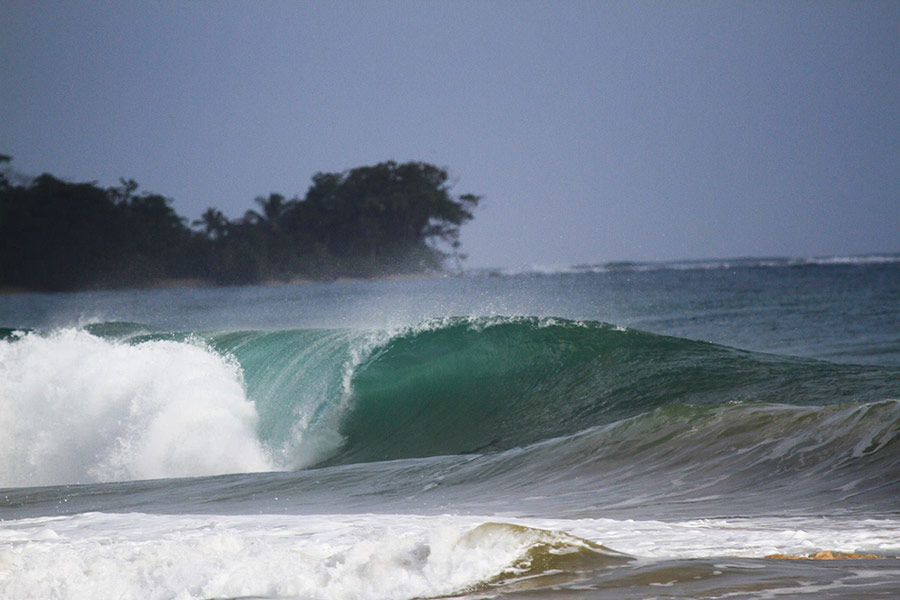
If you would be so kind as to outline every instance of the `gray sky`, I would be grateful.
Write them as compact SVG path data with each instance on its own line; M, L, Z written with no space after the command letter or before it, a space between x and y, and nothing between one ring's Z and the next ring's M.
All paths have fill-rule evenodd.
M900 2L140 2L48 2L0 0L0 153L13 155L16 170L112 185L121 177L135 178L143 188L175 198L175 210L192 219L212 205L235 218L252 206L253 197L274 191L302 197L316 171L339 171L388 159L428 161L448 168L458 181L455 191L484 194L486 200L462 235L470 267L574 264L607 261L779 255L801 256L900 251Z

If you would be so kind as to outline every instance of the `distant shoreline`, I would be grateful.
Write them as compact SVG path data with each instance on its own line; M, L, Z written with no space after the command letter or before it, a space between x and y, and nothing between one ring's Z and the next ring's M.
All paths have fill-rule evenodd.
M791 268L814 267L858 267L900 264L900 252L875 252L857 255L830 255L803 257L751 257L692 259L657 261L614 261L551 267L535 266L519 268L472 268L462 272L434 270L364 276L343 275L318 278L299 275L282 278L270 278L252 283L221 283L209 278L190 277L180 278L162 278L137 285L86 285L64 290L51 290L31 289L19 286L0 286L0 295L76 293L83 292L121 290L147 290L189 288L220 288L250 286L274 286L325 283L426 280L456 277L464 273L473 276L502 277L524 275L552 275L595 274L621 272L684 271L712 271L724 269Z
M306 281L334 281L341 277L368 279L392 278L394 273L436 272L461 261L460 227L471 220L482 196L452 193L455 183L446 169L416 160L400 164L392 160L335 173L317 173L305 195L290 197L275 192L253 198L258 210L250 209L239 219L231 220L213 206L191 223L173 209L173 199L152 192L139 192L136 181L122 178L118 187L100 188L95 182L73 183L47 173L22 181L7 179L4 166L12 157L0 154L0 239L5 250L0 253L0 293L76 291L99 289L146 289L266 284Z
M244 287L253 286L267 287L321 283L369 282L380 281L409 281L439 279L456 276L448 272L423 272L421 273L399 273L376 276L362 277L341 276L327 279L317 279L299 276L282 279L271 279L254 283L229 284L218 283L210 279L196 278L164 278L132 286L86 286L65 290L44 290L13 286L0 286L0 296L7 295L42 294L64 294L107 291L137 290L187 289Z

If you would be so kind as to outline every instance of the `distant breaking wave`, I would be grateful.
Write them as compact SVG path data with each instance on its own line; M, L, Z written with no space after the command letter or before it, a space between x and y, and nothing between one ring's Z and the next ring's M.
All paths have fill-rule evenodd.
M568 265L536 265L515 269L475 269L469 272L470 275L500 275L507 276L531 274L539 275L621 272L640 272L704 270L723 270L745 268L777 268L815 266L832 266L836 265L857 266L892 264L900 263L900 254L869 254L850 256L829 256L794 258L784 257L718 259L654 262L623 261Z
M848 365L747 352L719 345L619 328L605 323L529 317L441 318L393 331L318 330L161 333L138 324L107 323L46 333L6 331L0 342L0 487L206 475L461 454L494 454L528 447L534 466L548 458L548 473L569 463L583 471L584 441L589 439L593 465L622 455L630 465L665 465L676 459L718 471L756 473L755 462L783 458L780 469L811 463L819 447L834 460L821 462L823 469L869 468L872 481L897 471L900 446L898 368ZM720 450L711 454L702 445L712 439L725 440Z

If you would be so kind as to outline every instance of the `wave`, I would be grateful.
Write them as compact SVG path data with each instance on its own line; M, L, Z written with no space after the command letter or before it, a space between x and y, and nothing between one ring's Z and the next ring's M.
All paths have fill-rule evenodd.
M502 450L525 445L631 417L672 403L703 404L754 402L797 404L829 404L851 401L878 401L897 393L897 370L830 363L746 352L718 345L618 328L604 323L531 318L444 319L392 336L355 369L352 379L352 399L340 421L340 432L346 443L329 462L351 462Z
M11 569L0 581L0 595L7 597L96 598L98 589L115 590L115 598L281 598L334 599L431 598L519 590L571 581L631 561L631 557L570 534L509 523L483 522L470 518L372 515L287 517L272 515L240 516L186 516L86 513L67 518L20 520L14 529L0 532L0 540L19 549L4 557Z
M637 416L575 434L488 456L459 465L439 479L445 489L490 479L491 492L497 497L528 496L538 510L547 497L554 497L554 510L573 516L597 514L656 514L664 506L669 514L709 516L712 506L728 515L747 515L771 512L807 514L812 511L860 508L896 511L896 499L900 491L900 401L811 406L744 403L709 406L671 404Z
M686 271L697 270L708 271L747 268L791 268L813 266L854 266L895 265L900 263L900 254L842 255L807 257L755 257L724 259L705 259L658 262L621 261L567 265L534 265L518 269L480 269L469 271L470 275L514 276L519 275L565 275L591 273L627 272Z
M0 341L0 397L6 405L0 417L0 485L11 486L188 476L285 469L443 455L498 452L611 425L628 429L633 418L657 414L649 430L667 430L670 414L684 406L783 405L816 407L872 403L899 397L897 368L848 365L747 352L719 345L620 328L604 323L528 317L445 318L394 331L325 330L166 332L131 323L104 323L47 333L10 331ZM643 447L655 438L646 430L631 436L634 447ZM737 431L751 422L754 412L745 412L733 427ZM776 419L763 428L772 435L782 435ZM735 452L745 452L758 441L741 440ZM691 413L690 420L703 421L705 413Z
M257 414L243 393L240 366L196 343L155 341L134 345L111 343L85 331L61 330L46 336L30 333L0 343L0 485L15 486L202 475L242 471L262 471L274 468L256 434Z

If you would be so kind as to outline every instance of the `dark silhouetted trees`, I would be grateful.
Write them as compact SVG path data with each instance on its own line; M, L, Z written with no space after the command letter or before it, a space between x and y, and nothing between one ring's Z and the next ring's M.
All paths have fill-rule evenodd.
M189 250L192 233L170 206L171 200L156 194L136 193L137 183L125 180L119 188L103 189L92 183L69 183L44 173L26 185L5 185L0 192L0 281L3 285L45 290L61 290L87 286L136 285L167 277L181 276L190 262Z
M277 192L255 198L258 210L248 210L242 218L231 221L217 208L208 208L190 229L173 209L171 200L155 193L139 192L135 181L122 179L118 187L103 189L92 183L70 183L46 174L16 185L0 169L0 285L42 290L148 285L167 278L200 278L219 283L246 283L295 278L327 279L344 276L361 277L440 270L449 257L459 266L459 228L471 219L481 197L469 194L453 196L447 171L426 163L391 161L338 173L317 173L304 198L287 199ZM11 157L0 155L0 163L8 163Z
M357 168L341 173L317 173L304 199L288 203L281 217L283 231L299 248L333 257L344 271L359 275L439 269L447 256L458 254L459 227L471 219L480 197L469 194L454 197L451 193L448 172L427 163L413 162L401 164L390 161L371 166Z

